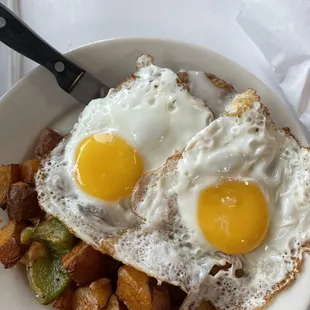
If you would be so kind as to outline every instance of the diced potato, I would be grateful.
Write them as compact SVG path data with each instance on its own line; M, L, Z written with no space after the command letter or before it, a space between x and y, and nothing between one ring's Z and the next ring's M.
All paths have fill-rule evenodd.
M53 307L53 308L61 310L72 310L73 296L74 292L74 288L72 287L68 287L59 298L54 301L52 305Z
M40 161L36 159L31 159L24 162L20 165L21 173L21 177L22 181L32 185L34 185L35 181L35 175L38 170L40 167Z
M106 310L126 310L127 308L118 298L117 296L113 294L110 298L108 304L105 309Z
M159 286L158 285L151 287L152 293L152 309L155 310L169 310L171 306L170 302L170 298L168 290L163 286Z
M103 278L93 282L90 286L78 288L75 292L73 296L73 309L78 310L103 310L108 303L109 299L112 294L112 289L111 284L109 279Z
M7 208L6 207L6 200L9 189L12 184L19 181L20 179L20 168L18 164L12 164L10 165L0 166L0 207L3 209Z
M145 274L129 266L123 266L119 269L118 276L117 289L116 294L124 303L130 310L170 310L170 304L169 293L165 287L155 286L149 284L150 278Z
M151 300L151 293L149 287L149 277L145 274L129 266L122 266L118 272L118 278L116 294L125 304L130 310L152 309Z
M33 187L26 183L22 182L18 182L13 184L12 184L8 192L7 199L7 210L9 219L13 221L24 221L33 218L38 217L43 213L39 206L37 198L37 194Z
M65 269L69 272L73 280L77 283L82 286L87 285L96 280L105 276L113 277L112 271L114 270L115 274L117 270L114 262L116 262L112 258L105 256L90 246L83 242L81 242L76 246L74 247L72 251L67 254L63 257L63 265Z
M46 128L41 134L39 138L39 141L36 150L36 155L40 158L42 158L49 154L52 150L56 147L63 137L58 133L52 129Z
M5 268L10 268L14 266L23 256L26 250L25 246L21 244L20 239L21 232L25 228L25 224L10 221L4 226L0 230L0 260L2 264L3 264Z

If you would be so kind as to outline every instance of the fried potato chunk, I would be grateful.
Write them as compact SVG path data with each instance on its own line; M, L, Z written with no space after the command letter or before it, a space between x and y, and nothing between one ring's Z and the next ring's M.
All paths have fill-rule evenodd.
M90 246L83 242L81 242L73 248L73 250L64 256L62 262L64 267L70 274L72 279L77 283L82 286L87 285L96 280L105 276L113 277L112 272L114 268L115 273L116 275L117 270L112 258L105 256Z
M109 279L104 278L96 281L90 284L90 286L85 287L81 287L76 290L73 296L73 305L72 309L79 310L102 310L108 303L109 299L112 294L112 289L111 284Z
M61 310L72 310L73 297L74 291L73 287L68 287L59 298L54 301L52 305L53 307L53 308Z
M1 165L0 168L0 207L3 209L7 208L6 207L6 202L7 194L11 185L16 182L20 181L20 168L18 164L12 164L10 165Z
M40 161L36 159L31 159L24 162L20 165L21 173L21 177L22 181L29 184L34 185L35 181L35 175L38 170L40 167Z
M149 310L166 310L170 309L170 300L168 291L165 287L161 287L156 285L150 285L150 277L143 273L129 266L122 266L118 272L118 276L117 289L116 294L124 303L130 310L138 310L142 309Z
M118 298L117 296L113 294L110 298L108 304L105 309L106 310L126 310L127 308Z
M33 187L26 183L22 182L18 182L13 184L12 184L8 192L7 197L7 208L8 216L11 221L24 221L33 218L38 217L43 213L39 206L37 198L37 194Z
M168 290L163 286L159 286L158 285L151 287L152 297L152 309L155 310L169 310L171 306L170 303L170 298Z
M36 150L36 155L40 158L42 158L49 154L57 145L61 140L63 138L60 134L53 130L49 128L46 128L41 134L39 138L39 141Z
M21 244L20 240L20 236L22 231L25 227L24 223L19 223L11 221L4 226L0 229L0 261L4 266L6 268L10 268L14 266L23 256L26 250L25 246Z

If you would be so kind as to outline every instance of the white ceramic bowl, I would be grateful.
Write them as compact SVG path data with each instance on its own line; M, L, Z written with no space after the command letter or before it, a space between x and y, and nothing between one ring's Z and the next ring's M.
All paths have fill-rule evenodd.
M110 86L114 86L135 70L135 62L137 57L145 52L154 55L156 65L170 68L174 70L185 69L199 70L213 73L230 83L240 92L248 88L256 88L264 103L268 106L275 121L278 126L290 127L298 139L305 145L306 137L292 109L286 106L273 94L271 90L252 74L232 61L218 54L204 48L180 42L156 39L137 39L118 39L99 42L87 45L74 50L66 54L70 58ZM65 133L70 130L83 107L60 89L52 75L45 68L39 67L22 80L0 99L0 164L7 164L13 162L19 163L24 159L32 156L33 147L37 141L38 135L46 126L51 126ZM47 309L37 303L30 291L25 274L20 266L7 271L0 270L0 309L4 304L6 309L20 310L25 309ZM306 309L310 299L307 293L307 297L299 296L299 300L303 299L301 307L296 308L296 301L294 309ZM274 307L278 303L288 305L287 294L283 294L282 302L275 302ZM4 217L4 213L0 213L0 217ZM293 288L290 293L297 290Z

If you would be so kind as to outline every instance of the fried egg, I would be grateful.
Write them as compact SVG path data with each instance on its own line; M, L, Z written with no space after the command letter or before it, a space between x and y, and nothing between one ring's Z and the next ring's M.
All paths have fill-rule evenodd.
M213 114L203 101L190 95L183 87L176 74L169 69L157 67L153 63L152 56L142 55L137 62L138 71L115 89L111 89L107 97L94 100L84 109L73 129L63 140L44 162L42 168L37 175L36 182L36 187L41 205L46 212L56 216L83 239L93 244L111 233L132 225L137 221L136 217L129 208L129 196L137 181L144 172L160 167L175 151L182 150L190 139L213 120Z
M133 266L162 281L166 281L179 286L189 294L181 309L194 309L204 300L209 300L219 309L260 309L277 293L293 281L300 270L304 253L309 250L308 246L310 239L310 154L308 148L302 148L288 130L277 130L266 109L253 90L237 95L233 103L227 106L225 114L214 121L190 140L184 151L170 158L162 168L145 174L136 185L132 197L132 210L144 220L136 227L127 230L114 243L114 256L125 263Z

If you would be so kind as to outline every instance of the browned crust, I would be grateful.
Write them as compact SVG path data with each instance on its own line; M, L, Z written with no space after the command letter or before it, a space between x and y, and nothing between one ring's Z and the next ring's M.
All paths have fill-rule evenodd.
M114 93L118 92L121 88L130 89L132 85L132 84L137 77L136 74L139 70L148 66L154 64L154 58L151 54L144 53L137 59L136 66L137 72L131 74L131 76L125 79L115 87L110 90ZM177 73L178 77L177 82L179 86L183 87L183 89L189 92L189 87L187 83L183 83L181 78L180 80L180 78L179 73L183 73L184 72L181 72ZM144 57L146 58L144 62L140 61L140 57ZM184 74L185 72L187 76L187 74L185 71Z
M215 75L211 73L204 73L207 79L209 79L211 83L212 83L218 88L226 91L227 93L234 92L235 90L233 86L225 81L225 80L219 78ZM177 75L179 79L179 84L183 86L189 93L190 91L189 83L188 72L186 71L181 71L177 73Z
M118 85L117 84L115 88L111 89L113 93L118 93L116 92L120 91L120 89L124 87L126 89L130 89L134 80L136 79L136 76L133 74L131 74L131 76L125 79L120 83Z
M281 130L285 133L286 137L291 138L297 142L300 147L300 144L296 137L294 136L296 135L293 135L289 127L283 127ZM308 147L302 147L308 149L310 148Z
M224 112L224 115L239 117L240 116L247 110L253 108L254 103L260 100L260 97L255 93L257 92L253 89L249 89L244 92L240 94L237 95L234 100L230 105L231 109L230 111Z
M144 53L137 59L136 64L136 69L138 70L145 67L150 66L152 64L154 64L154 57L152 55L145 53Z
M182 86L186 91L190 92L189 81L188 77L188 73L186 71L182 72L184 71L180 72L177 73L178 78L177 81L178 85Z
M219 88L227 91L228 92L234 92L235 90L232 84L227 83L226 81L222 79L211 73L205 73L205 75L215 86Z

